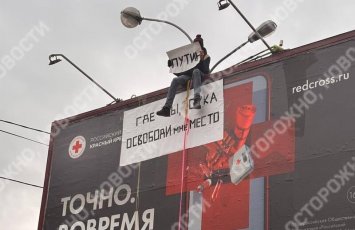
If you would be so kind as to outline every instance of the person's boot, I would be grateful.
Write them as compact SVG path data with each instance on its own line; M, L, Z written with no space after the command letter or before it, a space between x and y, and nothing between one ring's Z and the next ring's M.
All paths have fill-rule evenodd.
M170 108L165 106L160 110L155 113L159 116L170 117Z
M192 105L191 109L201 109L201 103L200 105L201 97L200 96L196 96L194 97L193 106Z

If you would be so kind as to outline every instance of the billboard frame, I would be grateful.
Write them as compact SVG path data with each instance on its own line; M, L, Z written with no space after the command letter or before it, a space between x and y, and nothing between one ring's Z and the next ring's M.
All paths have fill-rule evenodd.
M94 117L98 117L111 112L125 108L133 108L140 105L143 101L144 104L149 103L162 98L166 95L168 88L164 88L153 92L111 105L106 106L71 117L53 122L52 127L47 159L45 177L42 196L40 214L38 224L38 230L43 229L45 220L45 213L47 206L49 184L51 177L50 173L52 165L53 151L53 143L55 136L55 132L58 131L57 127L61 127L87 119ZM355 30L348 32L296 48L283 51L263 59L242 64L238 66L236 65L230 67L220 72L214 73L208 77L212 80L216 80L223 79L265 66L285 60L293 57L302 55L311 51L325 48L343 43L351 40L355 40Z

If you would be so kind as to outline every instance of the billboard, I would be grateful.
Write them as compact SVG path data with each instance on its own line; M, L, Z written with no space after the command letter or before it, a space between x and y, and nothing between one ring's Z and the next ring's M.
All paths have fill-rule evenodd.
M345 39L331 40L279 54L279 59L274 57L240 67L234 67L210 76L202 88L203 101L201 110L189 110L194 92L181 91L177 96L169 118L156 117L155 113L163 104L165 92L139 98L123 105L118 104L84 114L71 120L64 129L56 130L58 122L53 123L53 136L50 147L47 178L42 205L39 229L78 230L165 230L174 229L197 230L276 229L353 229L355 224L355 127L352 122L355 117L355 76L355 36Z

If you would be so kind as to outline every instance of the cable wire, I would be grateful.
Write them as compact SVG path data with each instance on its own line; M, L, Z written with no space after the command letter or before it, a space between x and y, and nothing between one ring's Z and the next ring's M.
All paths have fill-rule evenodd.
M0 179L11 181L17 183L19 183L25 185L34 187L44 189L42 188L44 187L33 184L28 183L17 180L12 179L0 176Z
M247 58L236 64L237 66L245 63L250 61L252 59L261 54L266 52L267 51L269 50L267 49L264 50L253 55Z
M50 134L50 133L45 131L33 128L23 125L8 121L0 119L0 122L2 122L17 126L28 129L33 130L38 132L47 133L45 134Z
M32 139L24 137L20 135L15 134L10 132L5 131L0 129L0 133L1 132L14 136L24 139L40 144L47 146L50 146L46 144Z

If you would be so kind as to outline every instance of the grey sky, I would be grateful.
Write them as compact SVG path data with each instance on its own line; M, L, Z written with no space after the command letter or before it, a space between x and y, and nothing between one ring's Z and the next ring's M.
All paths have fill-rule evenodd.
M122 26L120 20L120 11L126 7L133 6L140 9L142 16L153 18L165 13L169 20L181 26L193 37L198 33L202 34L213 64L230 51L246 40L251 31L241 18L231 7L223 11L217 10L217 1L195 0L158 0L154 1L122 0L118 1L102 0L29 0L25 1L13 0L0 0L0 29L1 33L0 56L0 119L8 120L49 131L53 120L101 107L111 102L110 98L96 88L76 70L64 61L54 66L48 66L48 55L52 53L63 53L102 85L116 97L127 99L133 94L140 95L169 86L172 76L168 72L166 51L188 44L187 38L174 28L163 24L156 25L146 22L134 29L128 29ZM332 0L267 0L235 0L235 2L256 27L267 19L275 20L279 26L276 33L266 39L271 45L276 44L283 38L285 48L293 48L345 32L353 30L353 12L355 8L355 2L351 0L336 1ZM47 147L0 133L0 176L5 176L43 186L47 151ZM0 179L0 229L23 230L37 229L42 190L10 182L5 184ZM263 45L260 41L255 44L250 44L221 64L216 70L221 70L234 64L240 60L264 49ZM0 129L12 132L49 143L45 135L0 123ZM135 47L134 51L127 52L129 46ZM135 39L140 41L138 48ZM20 47L25 44L26 50ZM295 4L287 6L287 2Z

